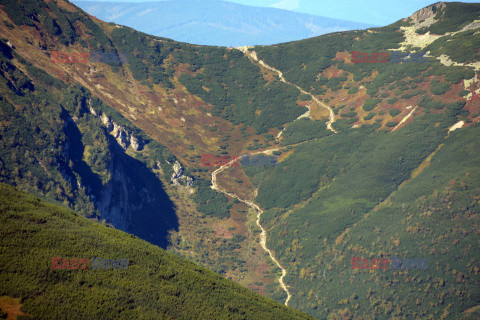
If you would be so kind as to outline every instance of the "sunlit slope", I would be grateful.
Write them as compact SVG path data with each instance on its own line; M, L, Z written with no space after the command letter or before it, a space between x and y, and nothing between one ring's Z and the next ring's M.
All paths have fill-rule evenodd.
M284 150L289 156L260 178L256 200L262 207L271 209L264 213L263 220L269 233L269 244L287 271L286 283L291 285L291 305L319 318L386 319L394 318L405 319L417 318L438 319L475 318L479 298L478 229L478 202L480 153L476 141L479 134L478 122L480 118L478 35L478 4L439 3L422 9L410 17L389 26L370 30L340 33L269 47L253 48L265 62L281 70L286 79L298 84L331 105L338 118L334 126L341 133L322 138L311 128L312 122L300 130L298 121L286 129L298 128L296 135L310 141ZM352 270L353 257L368 259L428 259L428 269L390 270ZM387 63L367 63L374 53L388 53ZM352 51L360 51L368 57L363 63L352 63ZM394 63L392 55L401 52L408 56L402 63ZM422 54L427 58L425 63L409 59L412 54ZM260 175L250 171L253 181L259 181ZM299 143L298 139L289 139L283 143Z
M261 256L254 228L249 228L247 207L209 189L210 173L217 168L201 165L201 154L232 155L279 147L279 165L266 168L244 168L217 178L220 186L267 209L261 221L267 232L267 244L288 273L284 280L292 295L290 304L318 317L385 318L446 318L459 316L464 310L473 311L478 301L478 260L472 250L478 245L476 151L475 140L480 113L478 70L478 5L440 3L423 9L406 19L383 28L339 33L275 46L251 48L270 68L235 49L196 46L151 36L94 19L66 2L6 1L2 4L0 30L2 34L1 94L2 180L76 208L90 216L95 216L95 203L87 188L115 183L109 162L113 158L127 159L120 168L129 172L130 156L157 185L160 178L170 187L174 164L177 160L196 181L176 207L181 231L170 230L173 249L272 297L275 275ZM371 259L385 257L428 258L430 269L399 274L392 270L352 271L348 264L353 256ZM52 51L87 52L93 50L124 53L128 63L51 63ZM144 150L121 149L92 111L104 112L129 132L145 140ZM399 52L425 54L427 62L352 63L352 51L392 54ZM294 88L298 85L334 110L336 134L325 129L325 108ZM122 181L140 192L131 195L136 202L148 198L141 193L144 179ZM454 180L459 179L449 198L439 196ZM294 120L306 111L305 105L310 105L310 119ZM161 220L149 220L146 214L142 222L155 228ZM422 230L439 241L424 242ZM114 200L127 200L128 193L116 194ZM458 219L448 226L451 208ZM449 247L445 234L457 236ZM291 85L280 81L278 69ZM456 124L460 128L449 134L447 129ZM148 188L150 196L160 189Z
M338 117L336 128L340 130L365 124L380 123L383 128L391 130L397 129L423 113L431 106L438 110L442 109L447 105L458 104L458 111L465 120L478 122L480 113L479 81L475 74L480 68L480 57L478 53L480 42L478 34L480 6L476 4L460 3L438 3L420 10L409 17L387 26L365 30L334 33L310 39L273 46L253 48L266 63L282 71L286 79L303 87L331 106ZM357 60L353 58L353 52L361 57ZM402 122L411 113L410 117Z
M203 189L194 200L201 206L199 210L207 214L220 217L228 216L226 200L223 196L220 200L208 187L208 169L201 166L201 155L207 153L220 154L224 153L239 154L255 137L267 141L259 134L277 134L282 127L304 113L307 109L296 99L301 95L298 90L275 79L235 49L192 45L145 34L126 27L106 23L87 14L68 2L20 1L8 0L0 6L3 22L0 26L4 58L17 68L5 70L6 83L11 82L12 86L5 89L18 94L29 85L28 90L37 88L23 81L50 86L61 82L67 86L57 88L60 98L73 87L80 85L94 98L116 111L116 119L123 118L146 135L141 137L165 145L163 160L159 162L167 181L172 177L175 160L183 166L185 175L194 177L194 188ZM92 52L99 52L114 57L122 56L124 61L115 58L100 62L92 60ZM108 156L100 152L94 156L99 164L108 162ZM73 57L79 54L90 54L90 58L77 62ZM21 81L17 84L18 76L10 76L14 72L22 75ZM87 99L83 106L88 110L91 102ZM221 205L214 207L207 203L212 201ZM67 58L58 59L59 54ZM33 70L32 66L44 71Z
M257 200L271 209L265 213L263 220L269 228L269 244L287 271L286 283L292 286L291 305L320 318L335 314L345 314L356 319L388 319L392 316L409 319L421 316L439 318L445 313L456 318L465 310L475 306L478 301L479 267L478 245L480 152L477 146L479 127L475 125L448 133L446 128L449 123L437 118L430 121L419 119L398 132L380 135L368 133L365 128L331 136L298 148L290 158L279 164L260 185ZM428 260L428 270L352 270L352 257L372 259L397 257Z

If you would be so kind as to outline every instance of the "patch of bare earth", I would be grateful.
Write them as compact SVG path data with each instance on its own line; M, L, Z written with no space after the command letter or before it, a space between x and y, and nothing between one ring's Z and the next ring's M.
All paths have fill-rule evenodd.
M20 303L18 298L14 298L7 296L3 296L1 297L0 298L0 309L5 313L7 313L7 320L14 320L18 318L16 317L20 315L29 316L33 316L31 315L20 311L22 304Z

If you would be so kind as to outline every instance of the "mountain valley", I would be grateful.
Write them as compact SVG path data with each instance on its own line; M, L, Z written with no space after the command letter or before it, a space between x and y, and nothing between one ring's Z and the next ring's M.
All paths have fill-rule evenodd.
M72 296L59 296L79 285L82 299L87 299L86 282L112 297L120 287L127 306L96 294L88 308L106 308L103 318L127 318L139 311L165 318L260 319L369 319L476 319L479 315L479 263L480 149L478 145L480 113L480 4L438 2L386 27L330 33L318 37L274 45L231 48L195 45L154 36L90 16L68 1L3 0L0 6L0 178L2 194L1 273L5 285L0 292L0 309L7 299L21 299L23 318L40 318L73 308L82 319ZM110 273L98 278L47 269L51 257L88 258L94 255L120 259L120 252L133 258L133 268L125 270L125 283L112 282ZM352 268L354 259L427 259L428 269ZM220 164L206 166L201 157L206 154L231 157L275 155L279 161L272 166ZM352 62L352 51L385 54L386 63ZM96 51L123 58L104 62L73 58L76 54ZM35 256L27 251L39 229L52 224L53 236L41 235ZM391 60L393 52L424 55L425 64L405 57L399 64ZM195 273L207 283L190 282L183 274ZM141 264L158 264L159 256L169 257L150 271ZM52 219L60 218L70 220L61 230ZM212 292L212 304L201 303L205 293ZM36 276L43 280L30 287L19 285L33 282ZM29 259L40 266L19 267ZM251 299L239 306L239 293ZM54 60L51 52L59 52L66 59ZM22 246L13 249L17 237ZM59 298L66 304L55 308ZM162 300L167 306L154 305Z

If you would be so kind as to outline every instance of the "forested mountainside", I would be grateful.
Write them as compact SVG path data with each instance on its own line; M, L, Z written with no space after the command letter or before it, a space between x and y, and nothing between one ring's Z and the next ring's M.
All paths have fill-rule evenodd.
M64 207L49 203L39 198L19 191L8 185L0 184L0 196L2 207L0 218L0 242L2 253L0 257L0 277L2 284L0 291L0 305L2 318L31 319L252 319L313 319L298 311L282 306L206 269L126 233L100 225ZM126 260L121 267L116 266L114 261Z
M1 181L78 210L83 215L112 225L204 265L245 286L320 319L438 319L478 317L479 284L478 227L479 156L477 147L480 113L479 54L480 4L436 3L386 27L324 35L320 37L266 47L222 48L192 45L152 36L93 18L66 1L11 1L1 2L1 53ZM205 158L222 159L262 153L279 157L276 166L233 165L227 161L204 162ZM422 268L396 262L422 260Z

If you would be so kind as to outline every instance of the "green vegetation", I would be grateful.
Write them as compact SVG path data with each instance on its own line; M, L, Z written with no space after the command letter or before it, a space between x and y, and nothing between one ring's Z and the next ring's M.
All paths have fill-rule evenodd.
M428 46L432 53L436 55L444 53L452 60L461 63L469 63L477 61L480 59L480 55L476 50L480 45L480 39L478 39L478 35L475 34L475 30L468 30L456 34L444 37L438 39Z
M74 44L76 41L82 44L86 44L80 37L75 28L76 23L81 22L86 28L82 31L91 35L92 37L89 42L92 49L99 50L115 50L113 44L103 31L85 14L80 12L70 12L59 7L56 2L48 2L32 0L23 0L19 1L13 0L6 0L1 2L8 16L18 26L24 25L32 27L36 27L37 24L42 23L46 30L53 39L57 39L61 44L66 45Z
M386 127L391 128L396 127L394 126L398 125L398 122L396 121L390 121L386 123Z
M311 100L311 96L307 94L301 94L299 98L299 100L303 101L307 101Z
M367 116L363 117L365 118L363 119L367 121L372 119L375 115L375 113L369 112Z
M195 184L198 188L194 196L194 201L198 204L197 209L201 212L213 216L220 218L229 217L229 208L232 206L228 202L227 198L224 195L217 192L210 188L210 182L203 180L197 180Z
M346 81L346 76L335 77L327 81L317 78L317 75L330 66L337 64L342 69L349 72L356 70L354 74L354 81L359 81L370 74L372 70L378 67L385 68L384 64L361 64L349 65L333 60L337 53L349 48L348 50L358 50L364 52L370 52L394 48L398 48L398 43L402 41L403 35L397 31L398 25L392 25L387 27L371 29L377 32L369 33L361 30L357 31L341 32L324 35L314 38L272 46L264 47L255 47L254 49L263 60L268 64L274 66L283 72L285 78L305 89L314 91L323 89L325 85L334 91L339 89L342 82Z
M404 38L398 27L411 23L404 20L383 28L336 33L297 42L254 48L260 58L284 73L285 78L324 100L343 104L334 109L338 134L332 134L323 122L296 118L306 110L296 102L309 100L296 89L262 73L262 69L237 50L185 44L140 33L128 28L97 23L81 12L64 12L58 2L7 1L1 6L24 31L35 27L56 43L99 51L106 50L126 52L128 61L124 66L111 65L116 81L130 72L143 89L161 92L160 99L195 95L211 105L197 108L236 124L228 134L218 125L208 125L206 141L218 139L220 155L244 148L252 150L281 145L284 158L276 167L249 166L243 169L249 180L235 176L231 184L247 193L250 183L259 190L255 200L266 210L261 220L268 232L268 244L287 271L286 282L293 296L290 304L321 319L455 319L464 311L477 305L479 296L477 240L480 182L478 141L479 127L468 118L473 103L463 98L467 93L459 83L474 76L472 68L442 65L436 58L444 53L455 61L467 63L478 60L478 35L471 29L439 38L424 49L434 56L425 63L348 63L333 59L353 50L371 53L397 49ZM0 180L77 210L82 216L107 220L115 210L131 224L127 230L151 242L166 245L169 231L178 229L174 208L163 189L162 181L169 183L176 157L168 148L148 136L134 124L82 86L70 84L77 80L71 73L68 81L61 81L23 59L1 39L0 44ZM2 202L1 249L0 263L3 294L21 298L26 312L51 314L56 306L63 312L88 307L96 312L94 318L119 318L136 316L174 318L281 318L295 318L281 307L261 309L272 302L253 295L253 301L225 291L203 269L191 275L176 264L158 262L158 255L168 255L129 236L98 226L79 229L86 219L75 215L72 228L38 214L28 216L22 206L36 203L59 219L56 209L37 200ZM214 230L202 227L190 232L188 225L170 235L175 249L210 267L218 273L245 280L248 285L263 286L259 290L280 301L285 298L277 283L268 283L268 278L249 280L247 257L239 255L253 238L231 231L232 238L212 238ZM88 274L52 273L42 254L72 255L132 252L132 277L116 277L114 270L92 279ZM247 212L238 209L241 205L212 190L205 176L206 168L185 168L185 173L198 172L193 185L197 211L221 219ZM428 258L430 270L359 272L349 268L352 256ZM478 17L478 5L448 3L436 16L442 20L428 28L437 32L456 31ZM384 110L381 101L404 108L406 104L419 105L413 122L391 133L397 121L390 121L380 130L387 116L398 117L399 109ZM141 142L139 150L118 143L99 118L103 114ZM167 140L173 150L194 163L203 147L194 138L182 144ZM102 248L103 231L124 236ZM365 121L375 118L372 125L352 126L358 120L364 100ZM464 119L468 127L447 133L449 126ZM269 131L286 127L279 143ZM83 237L61 237L67 229L82 233ZM335 90L348 89L345 103ZM246 144L253 130L263 135ZM147 105L159 104L146 94L143 98ZM420 54L419 48L408 47L406 52ZM205 217L190 211L196 222ZM45 227L54 232L48 238L43 231Z
M28 63L26 65L26 69L30 77L48 88L53 86L57 89L65 89L66 85L61 81L56 78L53 77L47 73L43 70L36 67Z
M17 191L9 186L0 183L0 201L2 205L0 216L0 283L0 296L8 296L21 299L22 311L33 316L23 316L22 319L52 319L64 315L71 319L241 319L312 319L299 312L280 305L210 271L178 257L131 235L95 223L68 209L48 203L36 197ZM96 270L89 269L53 270L51 257L88 259L99 257L106 259L129 259L128 269Z
M346 92L349 94L353 94L357 93L359 89L357 88L359 87L353 87Z
M179 44L170 40L164 39L160 42L155 38L133 30L128 28L115 28L110 35L119 48L120 52L125 53L128 61L128 66L136 80L144 80L149 79L152 83L157 84L161 83L166 88L173 88L170 78L173 76L173 70L171 65L166 65L165 60L175 49L179 48Z
M356 111L350 110L352 111L345 112L347 113L342 113L341 116L345 118L352 118L357 116L357 115Z
M465 101L458 101L451 103L445 103L427 96L423 96L422 100L420 102L419 100L419 105L427 110L431 109L432 108L439 110L446 108L445 109L445 114L450 117L454 118L461 113L462 110L466 103Z
M381 99L376 99L368 98L364 104L362 108L367 112L373 110L378 104L378 103L382 101Z
M440 95L443 94L449 90L450 86L448 83L442 83L439 81L435 79L431 81L430 90L430 91L436 95Z
M328 81L325 77L317 80L317 75L334 63L332 60L335 56L336 52L340 50L344 45L352 42L354 35L345 34L345 39L332 34L306 40L278 45L273 47L255 47L254 49L262 60L268 64L274 66L283 72L286 79L296 84L305 89L309 89L319 90L321 85L325 85ZM304 62L307 68L299 68ZM330 85L334 86L334 79Z
M325 122L319 120L313 121L307 118L301 118L288 125L285 130L282 134L282 138L281 145L283 146L293 144L327 136L333 133L329 130L327 130Z
M434 67L430 69L423 74L425 76L437 75L438 77L444 76L446 82L451 84L455 84L459 83L462 79L470 79L474 77L475 73L471 68L458 66L445 66L439 62L435 62Z
M265 208L271 208L262 216L264 225L271 229L268 245L273 248L287 271L286 283L292 287L292 305L321 319L331 317L341 310L351 317L362 319L389 319L393 316L417 317L421 314L426 317L441 318L442 314L460 315L463 310L476 305L479 293L477 277L479 254L475 247L476 240L475 231L480 208L474 195L480 191L479 149L475 146L480 127L457 130L445 140L447 128L453 121L431 116L431 120L419 119L401 130L391 134L369 133L360 129L350 130L297 147L294 154L280 163L260 186L257 201ZM429 262L429 270L412 270L401 272L377 270L371 273L361 270L352 273L350 259L355 256L367 258L394 257L414 258L425 257ZM398 189L401 182L409 179L414 169L442 143L446 143L432 158L432 164L403 188ZM375 211L374 207L386 199L392 192L396 192L388 204ZM299 203L305 203L294 210L292 205ZM308 292L323 292L316 296ZM435 128L435 120L441 123Z
M397 109L390 109L389 111L389 115L393 117L394 117L400 114L401 112L401 110Z
M395 98L389 99L386 101L390 104L394 104L400 99L396 97Z
M454 3L447 3L446 8L438 11L435 17L436 20L440 20L433 24L428 28L422 31L424 32L429 31L434 34L442 35L452 30L460 29L470 23L477 19L480 13L480 4Z
M336 213L361 210L365 203L375 203L380 198L385 198L390 190L407 178L410 173L435 147L443 137L442 129L451 121L444 121L441 127L435 128L417 120L417 125L409 130L405 129L393 135L382 135L370 133L376 128L370 125L360 129L346 131L341 134L332 135L319 140L298 146L294 154L280 163L265 181L260 185L257 200L264 208L286 208L310 197L313 193L324 185L329 185L327 190L322 191L323 196L317 196L323 203L327 203L329 197L340 206L334 211ZM348 199L364 199L369 201L360 200L359 207L344 208L350 204ZM321 208L325 206L312 202L309 206L310 210ZM382 168L382 170L367 170L366 167L373 168ZM344 194L345 202L338 198L340 194ZM400 161L397 157L399 153L405 154ZM345 168L349 163L356 164L349 166ZM334 177L336 182L330 182ZM331 228L335 224L329 224ZM408 155L408 160L404 157ZM366 172L376 172L376 174Z
M185 54L181 55L177 53L175 57L178 62L187 63L192 66L192 58L196 63L190 68L194 71L200 70L193 76L184 72L179 78L180 82L192 93L214 106L210 111L213 115L220 116L236 124L243 124L253 126L257 133L265 133L271 128L275 128L292 121L306 111L305 107L298 106L296 102L299 91L291 86L280 82L268 82L261 76L259 67L254 65L238 50L225 51L224 49L211 47L199 47L189 55Z

